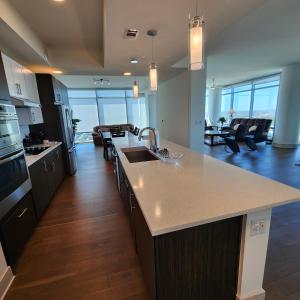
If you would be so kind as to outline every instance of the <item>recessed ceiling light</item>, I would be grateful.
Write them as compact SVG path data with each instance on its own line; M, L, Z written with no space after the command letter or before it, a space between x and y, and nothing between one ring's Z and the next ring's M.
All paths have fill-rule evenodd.
M55 2L64 2L66 0L52 0Z
M130 61L131 64L138 64L139 60L136 58L132 58Z
M54 70L53 73L56 74L61 74L64 73L60 70Z
M126 76L131 76L132 75L131 72L124 72L123 75Z

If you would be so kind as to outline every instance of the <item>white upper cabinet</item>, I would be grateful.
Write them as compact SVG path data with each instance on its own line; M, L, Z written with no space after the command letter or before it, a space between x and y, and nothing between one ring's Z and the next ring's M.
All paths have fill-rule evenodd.
M2 53L2 57L6 76L8 84L10 96L16 98L33 101L33 102L40 103L35 74L12 59Z

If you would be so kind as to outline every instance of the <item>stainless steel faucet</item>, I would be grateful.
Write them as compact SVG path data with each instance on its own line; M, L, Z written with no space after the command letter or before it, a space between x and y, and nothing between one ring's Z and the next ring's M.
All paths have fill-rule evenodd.
M142 129L141 128L138 138L139 142L142 138L142 134L145 130L149 130L152 131L154 138L154 145L151 140L150 149L151 150L154 152L157 152L158 150L157 138L155 130L155 128L150 127L146 127Z

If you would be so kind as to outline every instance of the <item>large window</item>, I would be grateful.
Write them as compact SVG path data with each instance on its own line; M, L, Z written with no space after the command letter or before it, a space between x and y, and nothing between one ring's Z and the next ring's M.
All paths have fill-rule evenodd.
M98 116L96 99L87 99L80 98L76 99L71 99L72 104L72 108L73 118L76 118L80 120L80 121L77 126L77 131L80 132L90 132L93 127L99 122Z
M255 87L254 95L253 110L252 114L253 118L263 118L275 120L275 115L276 111L278 94L279 90L279 82L270 82L268 83L260 84L256 84Z
M127 117L126 94L126 90L97 90L97 96L99 115L101 125L125 124L127 123Z
M280 81L280 75L272 76L261 79L251 81L246 83L228 86L222 90L221 115L227 118L229 117L231 108L234 111L233 118L263 118L272 119L274 124Z
M223 116L227 115L230 110L231 106L231 98L232 100L231 90L223 90L222 96L221 107L221 115Z
M100 124L103 125L109 125L131 123L135 126L142 128L148 126L148 113L145 96L142 93L138 99L133 98L132 90L122 89L69 89L68 94L73 113L73 117L82 120L78 123L77 132L78 137L83 134L92 132L93 127Z
M233 98L233 108L235 112L235 117L238 118L248 118L250 117L250 113L251 95L251 91L242 91L244 92L240 92L234 93Z

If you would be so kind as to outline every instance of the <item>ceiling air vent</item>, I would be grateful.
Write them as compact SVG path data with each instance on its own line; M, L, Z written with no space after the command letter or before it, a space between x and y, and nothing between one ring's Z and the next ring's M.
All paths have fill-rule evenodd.
M139 30L137 29L126 29L124 33L124 38L127 39L136 39L139 33Z

